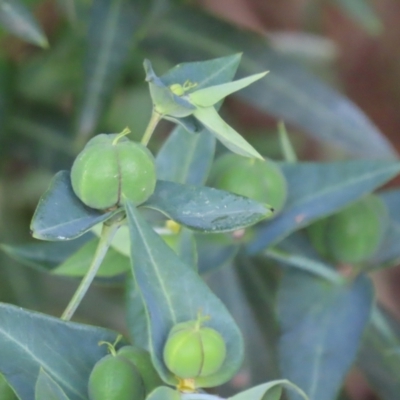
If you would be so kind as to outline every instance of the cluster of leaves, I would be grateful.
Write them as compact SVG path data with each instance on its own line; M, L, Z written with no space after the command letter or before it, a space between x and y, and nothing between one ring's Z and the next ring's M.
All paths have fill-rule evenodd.
M271 75L240 93L241 100L299 127L315 138L339 144L350 153L366 159L326 163L284 162L280 164L289 188L287 203L279 215L261 223L269 209L255 201L204 186L215 156L216 137L232 150L252 157L258 154L231 129L221 137L221 122L212 105L188 91L191 114L169 118L178 124L156 155L158 182L153 196L138 208L126 204L127 225L120 228L96 277L103 284L126 285L129 335L136 345L150 348L155 366L166 383L177 384L162 362L162 348L166 333L176 322L194 319L200 309L211 317L211 323L228 342L228 356L224 367L210 385L217 385L232 377L240 368L251 377L246 387L280 377L297 384L311 400L336 400L348 370L355 362L384 400L394 400L399 392L398 357L399 334L395 322L375 305L373 289L368 272L395 265L400 258L397 208L400 198L398 189L379 192L391 215L381 247L358 275L344 278L331 263L315 253L303 229L315 221L332 214L383 185L400 172L400 165L390 144L351 102L320 82L270 48L264 38L241 31L189 5L172 6L169 2L113 1L95 0L90 7L82 2L66 2L66 16L75 22L75 29L63 28L49 53L36 55L25 65L17 65L16 87L10 88L10 59L3 60L1 88L5 106L14 105L2 122L6 133L2 147L11 149L11 134L33 135L32 157L50 152L46 167L56 170L69 168L72 156L99 127L138 126L139 134L145 129L119 116L132 108L132 97L141 87L122 88L106 120L101 119L121 73L127 81L134 80L143 57L157 55L162 63L174 64L184 59L207 59L247 49L238 76L253 74L268 67ZM68 322L6 304L0 304L0 370L19 399L86 399L88 376L95 363L107 353L97 342L114 342L117 332ZM72 192L68 171L56 173L35 214L31 228L36 237L53 243L4 244L1 249L21 262L50 274L79 277L85 274L98 244L98 225L118 216L120 210L103 213L83 206ZM184 90L186 81L198 83L193 92L232 81L241 58L237 55L202 63L186 64L158 78L147 63L147 79L165 89ZM6 3L19 18L17 23L8 14L6 28L43 47L48 42L30 14L16 1ZM237 394L231 399L277 399L288 382L279 380ZM165 217L185 227L174 237L176 252L172 251L152 228L163 227ZM84 77L76 76L75 63L82 61L80 25L88 25ZM197 399L164 387L151 394L150 400ZM65 113L61 100L66 96L79 97L76 110ZM245 228L251 230L250 241L235 241L229 232ZM200 276L207 277L221 299L211 292ZM231 315L237 320L246 340L244 349L239 329ZM31 103L45 112L28 112ZM288 394L292 400L302 396L294 391ZM133 272L135 283L126 277ZM68 133L72 125L74 137Z

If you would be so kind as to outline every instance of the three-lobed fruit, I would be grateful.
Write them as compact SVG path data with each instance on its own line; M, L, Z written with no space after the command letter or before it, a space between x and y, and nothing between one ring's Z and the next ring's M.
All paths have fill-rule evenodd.
M147 200L154 191L156 180L156 170L153 156L145 146L131 141L125 137L121 137L117 134L100 134L91 139L74 161L71 171L71 184L76 195L83 203L92 208L102 210L121 205L125 198L138 205Z
M375 253L379 246L386 226L387 216L387 211L383 202L378 196L372 194L347 207L338 213L329 217L319 220L308 228L309 237L316 250L323 256L331 259L337 262L352 263L359 263L367 260Z
M129 361L136 367L143 381L145 389L146 395L148 394L163 383L152 363L150 353L145 350L135 346L124 346L118 350L117 355L118 356L126 358Z
M144 400L146 395L144 384L139 372L133 363L128 360L124 357L116 355L108 355L99 360L94 367L90 375L88 387L89 395L89 400Z
M199 320L180 323L176 325L170 332L165 345L163 354L165 363L168 369L178 377L182 379L191 379L207 377L215 373L220 369L224 362L226 357L226 347L224 339L219 332L212 328L202 326Z
M285 203L287 196L287 183L283 174L277 165L272 161L267 159L263 160L247 158L231 153L227 153L217 159L213 166L210 176L210 184L216 188L232 192L239 195L245 196L263 203L267 203L273 207L276 213L282 209Z

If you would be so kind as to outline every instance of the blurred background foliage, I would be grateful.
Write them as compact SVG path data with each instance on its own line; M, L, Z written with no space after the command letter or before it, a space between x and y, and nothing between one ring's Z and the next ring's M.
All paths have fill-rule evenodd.
M41 254L37 249L37 261L30 269L17 260L25 254L10 254L5 245L30 243L29 223L39 198L54 173L62 169L69 169L74 157L90 137L99 132L118 132L128 125L135 140L141 137L151 113L151 100L144 80L143 59L149 58L160 75L176 63L219 57L240 51L244 53L239 76L268 69L272 71L264 81L227 100L222 110L224 117L264 155L276 159L282 158L276 127L277 120L285 120L300 160L343 160L351 158L394 159L400 144L397 134L400 129L400 23L400 3L396 0L283 0L279 1L249 0L3 0L0 6L0 238L4 251L0 253L0 300L58 316L76 288L76 280L48 275L40 268ZM249 349L248 374L239 375L232 383L237 389L278 376L270 341L263 339L249 310L257 312L255 294L260 282L275 286L277 270L270 259L269 277L260 278L254 265L245 265L253 274L247 273L241 280L243 265L223 270L209 276L210 284L228 304L244 331L247 341L253 344ZM123 288L115 282L111 285L94 286L78 311L77 320L126 331ZM392 314L399 316L398 297L399 274L394 270L374 274L379 299ZM374 399L358 370L350 374L343 399ZM157 151L173 126L163 121L151 145L152 150ZM55 265L64 259L61 251L48 263ZM271 355L266 366L260 356L264 352ZM268 314L264 308L265 325L269 325ZM376 377L373 371L367 370L366 376ZM223 280L217 277L224 270Z

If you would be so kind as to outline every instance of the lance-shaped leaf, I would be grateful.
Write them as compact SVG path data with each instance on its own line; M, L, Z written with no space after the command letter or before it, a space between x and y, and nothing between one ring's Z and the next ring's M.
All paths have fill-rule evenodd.
M193 115L229 149L233 152L246 157L258 158L263 160L263 158L245 139L222 119L214 107L198 107L193 114Z
M192 104L201 107L209 107L214 105L229 95L246 87L260 79L264 77L268 72L268 71L261 73L252 75L248 77L244 78L231 82L223 84L212 86L194 91L188 95L189 98Z
M55 241L69 240L79 237L89 230L97 224L105 221L114 215L117 211L102 212L85 206L77 197L73 191L70 180L70 175L68 171L60 171L54 177L50 184L49 188L42 196L37 207L31 223L31 230L33 237L44 240Z
M396 161L351 160L346 162L282 164L282 169L288 184L288 197L284 208L279 215L267 224L260 226L256 239L248 247L250 252L258 252L279 241L291 233L308 225L315 220L334 213L350 203L355 201L364 195L371 192L395 176L400 172L400 163Z
M172 182L158 180L154 194L141 206L154 209L161 212L171 219L188 228L205 232L222 232L240 229L254 224L267 217L272 215L272 209L267 206L250 199L227 192L208 187L187 185L183 185Z
M20 0L2 0L0 4L0 25L9 32L30 43L43 47L48 47L48 42L46 36L37 22L30 12Z
M35 400L69 400L65 393L53 378L48 374L41 368L40 370L38 379L36 383L35 390Z
M14 392L5 379L3 375L0 374L0 392L4 400L20 400L20 398L16 396L15 392Z
M107 348L98 345L99 341L115 342L118 334L109 330L63 321L59 319L38 313L24 310L19 307L6 304L0 304L0 346L2 353L0 360L0 370L17 394L22 399L34 399L34 391L40 368L44 368L51 377L62 389L70 400L87 400L87 384L90 373L96 362L107 354Z
M227 400L280 400L283 388L285 388L298 394L305 400L309 400L306 394L298 387L289 381L287 380L277 380L262 384L247 390L231 397Z
M398 372L400 368L400 328L398 320L383 310L375 308L372 315L371 322L365 332L360 350L358 354L357 366L365 376L382 400L395 400L400 392L400 377Z
M243 77L262 71L266 65L271 72L268 78L237 93L239 97L260 110L296 126L317 139L335 143L348 151L358 155L384 159L397 157L394 148L378 129L356 105L344 96L295 64L293 60L272 48L264 35L258 35L238 28L196 7L180 5L179 7L172 7L154 24L150 34L146 38L142 45L151 50L162 48L164 54L172 63L179 62L182 54L189 59L207 58L245 50L245 55L239 69L239 76ZM218 42L214 41L217 36Z
M219 332L224 339L227 347L227 354L223 365L216 373L204 378L196 378L196 384L200 387L210 387L218 385L227 381L239 370L243 357L243 342L239 329L221 301L215 296L195 271L191 267L184 264L146 222L132 203L126 202L126 209L131 239L131 254L133 273L143 298L149 323L150 337L150 349L155 367L165 381L171 384L177 384L176 377L167 369L163 361L163 351L166 338L172 327L181 322L196 320L199 312L210 317L206 324Z
M195 135L188 132L181 127L177 127L169 136L158 153L156 159L157 175L158 179L195 185L201 185L205 183L213 161L215 149L215 137L208 132L204 131Z
M22 264L43 272L52 270L65 261L69 257L77 251L93 237L89 234L80 237L77 239L72 241L58 242L39 242L18 245L0 244L0 249L4 251L8 256L16 260Z
M81 136L83 144L91 135L96 127L111 93L117 81L132 44L134 31L138 28L140 19L133 3L128 0L95 0L92 5L88 35L88 43L87 56L85 60L85 81L82 93L83 93L76 126L77 134Z
M290 270L285 273L278 295L278 314L281 330L279 349L280 364L282 375L301 388L309 396L310 400L334 400L342 386L344 378L355 359L360 343L362 334L369 321L374 299L373 288L369 278L365 276L361 276L352 282L341 284L332 284L313 275L299 271ZM289 398L299 400L299 396L291 393Z

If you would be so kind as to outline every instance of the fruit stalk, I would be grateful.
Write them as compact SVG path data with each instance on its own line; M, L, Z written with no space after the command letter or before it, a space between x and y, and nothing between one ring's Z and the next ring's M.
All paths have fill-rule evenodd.
M103 226L99 242L91 264L87 272L62 315L60 319L69 321L80 304L91 284L106 254L114 236L120 226L119 222L118 224L109 225L103 224Z
M148 144L155 129L162 117L157 111L153 110L150 120L143 136L141 140L141 145L142 143L145 147Z

